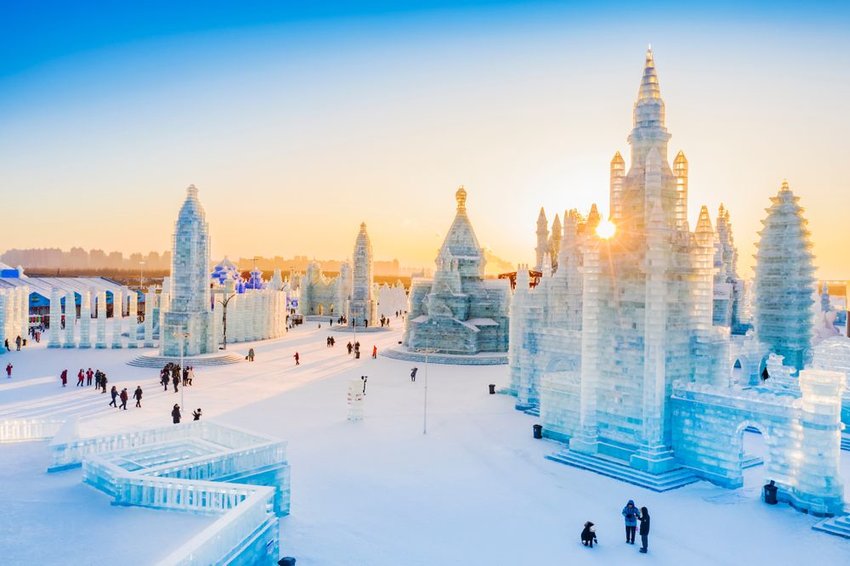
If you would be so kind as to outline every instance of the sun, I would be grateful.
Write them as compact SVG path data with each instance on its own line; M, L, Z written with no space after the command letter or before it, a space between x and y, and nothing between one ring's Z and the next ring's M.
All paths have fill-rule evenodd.
M610 239L615 235L616 231L616 225L609 220L602 220L598 225L596 229L596 234L601 238L606 239Z

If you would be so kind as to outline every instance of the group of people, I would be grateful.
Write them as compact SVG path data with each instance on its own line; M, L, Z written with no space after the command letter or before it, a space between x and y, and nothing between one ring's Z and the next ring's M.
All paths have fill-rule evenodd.
M180 424L182 416L181 411L179 404L174 404L171 414L173 420L173 424ZM194 422L195 421L199 421L202 415L202 408L198 408L192 412Z
M105 394L108 380L105 372L98 369L93 371L90 367L86 370L80 368L77 374L77 378L76 387L95 386L95 390L101 390L101 393ZM60 379L62 387L66 387L68 382L68 369L66 368L60 372Z
M335 338L332 336L328 336L326 340L326 346L330 348L335 346Z
M127 410L127 404L129 397L127 388L123 388L119 393L116 386L113 385L111 389L111 401L108 405L120 409ZM132 397L136 400L135 407L141 408L141 401L143 394L142 388L138 385ZM118 405L117 400L120 399L120 406Z
M21 339L23 338L19 335L15 338L16 351L21 351L22 346L26 346L26 339ZM8 337L4 341L4 346L7 351L11 351L11 348Z
M648 549L648 537L650 530L650 515L646 506L644 506L638 509L633 500L629 500L621 512L624 518L626 538L626 544L635 544L635 538L636 532L640 535L641 541L640 553L647 553ZM580 536L582 544L592 548L594 543L598 544L594 522L587 521L585 524Z
M169 362L160 370L160 382L166 392L170 383L172 383L174 392L178 393L178 385L182 383L183 387L193 385L194 371L193 366L188 366L181 368L179 364Z

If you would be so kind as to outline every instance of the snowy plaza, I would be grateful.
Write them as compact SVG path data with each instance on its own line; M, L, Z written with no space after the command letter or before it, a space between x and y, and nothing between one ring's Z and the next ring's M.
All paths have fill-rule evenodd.
M239 345L238 352L256 349L256 362L196 370L195 383L184 391L186 408L203 407L204 419L263 433L287 442L291 474L291 514L280 521L280 554L297 557L299 565L552 564L600 564L637 558L636 548L623 543L621 508L629 498L652 509L654 520L649 559L654 564L688 564L803 563L815 547L822 562L840 564L850 560L848 541L811 530L819 518L797 512L787 505L767 506L759 499L765 471L760 465L746 471L744 487L730 491L703 481L660 494L546 459L559 445L531 437L535 418L515 410L512 396L488 394L488 384L509 385L508 366L420 365L416 383L410 381L411 362L365 356L356 361L345 353L343 335L310 323L277 340ZM155 564L216 521L213 517L170 511L113 506L105 495L82 483L80 469L47 474L50 461L47 441L2 445L2 497L7 509L0 517L0 550L7 564L50 563L61 552L65 564L100 564L106 557L127 564ZM42 345L14 354L15 376L0 385L0 408L3 418L78 417L81 437L170 425L169 410L181 395L161 390L156 370L127 366L133 351L48 350ZM91 366L104 370L119 387L144 387L143 407L121 411L107 406L107 398L90 387L60 387L59 370ZM346 396L349 381L368 374L363 421L349 423ZM579 545L578 533L586 520L595 521L600 545L591 551ZM401 338L399 329L361 338L366 347L388 348ZM747 452L758 454L764 447L758 435L746 433ZM850 478L850 452L841 452L845 486ZM427 434L422 433L427 381ZM335 348L325 346L328 334L338 337ZM296 368L292 356L298 350L302 362Z

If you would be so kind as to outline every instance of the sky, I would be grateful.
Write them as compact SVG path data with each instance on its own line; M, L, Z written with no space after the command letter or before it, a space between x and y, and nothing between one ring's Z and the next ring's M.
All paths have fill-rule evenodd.
M687 3L447 1L297 2L218 1L173 3L154 0L132 6L125 2L21 2L4 6L0 30L0 248L80 246L127 252L167 249L186 186L196 184L210 224L213 256L350 257L360 222L367 222L376 259L398 259L407 266L431 266L455 211L454 191L463 184L468 192L467 207L480 243L510 262L532 262L537 214L543 205L550 218L572 207L586 212L594 201L607 214L609 162L616 150L629 155L626 141L647 45L652 43L671 134L670 159L682 148L690 161L690 216L694 226L700 205L729 208L743 275L749 276L763 212L786 178L806 209L820 278L850 278L844 220L850 205L846 139L850 128L850 8L839 3L729 2Z

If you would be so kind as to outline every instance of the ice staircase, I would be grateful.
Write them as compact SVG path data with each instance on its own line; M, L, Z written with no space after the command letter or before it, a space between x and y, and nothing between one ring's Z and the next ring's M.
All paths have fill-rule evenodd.
M592 456L565 449L545 457L550 460L590 471L628 483L658 492L663 492L679 488L699 481L698 477L688 470L681 468L657 475L637 470L620 461L613 458L600 455Z
M850 434L844 433L841 436L841 449L846 451L850 451Z
M826 519L814 525L812 528L817 531L821 531L830 534L846 538L850 538L850 515L845 514Z
M238 363L244 360L244 356L233 352L229 352L198 356L185 358L185 363L192 366L205 367L220 366ZM180 357L175 357L152 355L142 355L128 362L127 365L136 367L155 368L159 369L171 362L180 363Z

